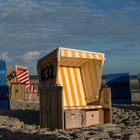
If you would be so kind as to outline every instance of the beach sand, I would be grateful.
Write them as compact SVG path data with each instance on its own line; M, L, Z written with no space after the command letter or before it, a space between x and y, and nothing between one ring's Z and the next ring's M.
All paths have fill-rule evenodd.
M49 140L58 139L66 139L64 140L71 139L88 140L108 139L123 139L140 140L140 93L134 93L132 94L133 104L131 105L114 105L112 108L112 114L113 112L112 119L113 123L111 124L105 124L92 126L78 129L74 129L70 131L60 130L50 131L46 128L40 128L39 125L39 103L35 102L23 101L11 101L11 110L9 111L0 111L0 139L14 140L12 139L21 140L30 139L30 140L34 139L39 140L45 139Z

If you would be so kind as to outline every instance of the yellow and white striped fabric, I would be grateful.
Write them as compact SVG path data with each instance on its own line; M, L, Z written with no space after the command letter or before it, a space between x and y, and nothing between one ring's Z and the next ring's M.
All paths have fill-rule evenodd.
M63 103L64 109L68 109L70 108L77 109L86 108L84 109L97 108L101 108L101 106L90 106L92 105L87 106L87 104L98 100L98 96L101 82L102 68L102 63L104 60L104 54L100 53L87 52L68 49L60 49L60 57L58 70L57 77L57 84L59 84L64 87L63 88Z
M85 93L81 77L80 68L64 67L59 67L59 74L58 81L63 87L63 105L67 107L74 106L82 106L80 105L84 106L87 105L85 95Z
M93 59L100 60L104 60L104 54L103 53L99 53L86 51L81 51L69 49L62 48L62 50L60 47L60 56L63 57L73 57L78 58L82 58L86 59L84 58Z
M68 49L60 48L60 60L59 65L62 66L68 66L79 67L86 62L90 60L98 60L102 61L102 65L104 61L104 54L102 53L98 53L85 51L81 51Z

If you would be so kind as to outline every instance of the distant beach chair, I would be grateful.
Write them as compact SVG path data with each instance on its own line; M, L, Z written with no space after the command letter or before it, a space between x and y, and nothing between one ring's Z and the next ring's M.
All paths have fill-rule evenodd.
M0 60L0 109L10 109L9 96L9 90L7 85L6 74L6 62L2 60Z
M106 75L106 79L108 87L112 88L111 89L112 103L115 104L130 104L132 103L131 96L130 82L129 73L118 73L114 74L110 74Z
M139 87L139 91L140 89L140 73L138 73L137 76Z

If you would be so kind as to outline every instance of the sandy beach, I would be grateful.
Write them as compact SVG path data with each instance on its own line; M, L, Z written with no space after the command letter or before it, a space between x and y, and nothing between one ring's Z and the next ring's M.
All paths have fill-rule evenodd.
M134 93L132 94L133 104L131 105L113 105L112 110L112 115L113 113L112 119L113 123L111 124L105 124L92 126L78 129L74 129L70 131L59 130L51 131L46 128L40 128L39 123L39 103L35 102L23 101L11 101L11 110L9 111L0 111L0 139L6 139L10 140L17 139L15 140L35 139L40 140L45 139L49 140L58 139L74 139L85 140L90 139L88 140L109 139L124 139L139 140L140 138L140 93Z

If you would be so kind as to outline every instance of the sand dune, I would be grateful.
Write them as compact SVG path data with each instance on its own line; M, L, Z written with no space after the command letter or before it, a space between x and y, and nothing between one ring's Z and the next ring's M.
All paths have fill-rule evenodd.
M12 101L11 104L11 108L13 108L9 111L0 111L0 139L6 139L10 140L17 139L15 140L21 139L19 140L30 139L30 140L35 139L40 140L45 139L49 140L58 139L76 139L83 140L87 139L91 140L106 139L126 139L139 140L140 138L140 93L133 93L133 104L131 105L114 105L112 109L113 115L113 123L111 124L105 124L76 129L69 131L60 130L50 131L46 128L40 128L39 125L39 103L23 101Z

